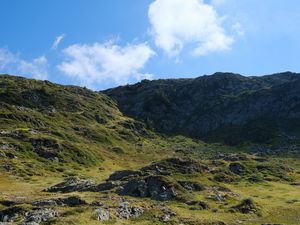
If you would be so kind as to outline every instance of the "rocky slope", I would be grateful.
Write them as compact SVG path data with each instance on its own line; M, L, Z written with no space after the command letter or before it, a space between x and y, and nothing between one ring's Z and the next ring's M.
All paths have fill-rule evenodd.
M104 93L116 100L121 111L126 114L147 123L149 127L156 129L158 131L169 134L181 134L197 138L209 140L209 139L225 141L228 144L237 144L242 142L249 141L257 143L269 141L281 135L295 135L299 124L300 110L300 74L287 72L272 75L257 77L246 77L238 74L226 73L216 73L210 76L203 76L193 79L179 79L159 80L149 81L145 80L137 84L124 86L104 91Z

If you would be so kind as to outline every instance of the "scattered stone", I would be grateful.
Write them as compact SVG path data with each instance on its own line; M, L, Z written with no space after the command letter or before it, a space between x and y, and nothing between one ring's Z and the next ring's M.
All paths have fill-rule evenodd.
M44 190L47 192L59 192L66 193L78 191L80 192L84 191L88 191L94 187L94 183L90 182L92 181L77 178L75 177L71 177L73 178L68 178L63 181L63 182L53 186L46 189Z
M102 221L108 221L110 218L110 214L108 210L100 208L94 210L94 214L97 219L97 220Z
M32 225L39 224L43 222L46 222L56 217L58 217L58 212L52 209L49 209L45 208L43 209L39 209L32 211L28 212L25 214L25 218L20 225Z

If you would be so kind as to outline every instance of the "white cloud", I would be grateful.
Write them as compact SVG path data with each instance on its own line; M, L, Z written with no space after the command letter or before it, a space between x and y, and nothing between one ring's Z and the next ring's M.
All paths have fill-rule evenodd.
M15 54L11 53L8 49L4 48L0 49L0 73L6 73L16 75L28 76L37 79L47 79L48 75L48 61L46 57L44 56L39 57L34 59L30 61L26 61L26 60L20 58L19 54Z
M111 82L118 85L127 83L132 80L136 81L145 78L150 78L150 74L142 74L140 71L155 53L146 43L138 44L130 44L124 47L118 46L111 41L106 43L96 43L92 45L82 45L78 44L72 45L62 51L64 52L65 59L58 67L61 71L67 75L78 79L85 85L90 87L96 84L101 84Z
M38 79L43 80L47 79L48 75L47 69L48 65L48 61L46 57L45 56L41 56L41 57L36 58L31 61L28 61L20 60L17 67L19 71L22 75L26 75L26 74L31 76L34 78Z
M193 54L198 56L213 52L229 50L233 42L233 38L227 34L222 26L222 18L219 17L213 6L207 4L202 0L156 0L150 5L148 13L151 25L151 31L155 39L156 45L164 50L169 56L177 56L186 44L193 44L194 46Z
M66 34L61 34L60 36L56 37L56 38L53 44L52 45L51 49L57 49L57 48L63 39L64 39L65 35Z

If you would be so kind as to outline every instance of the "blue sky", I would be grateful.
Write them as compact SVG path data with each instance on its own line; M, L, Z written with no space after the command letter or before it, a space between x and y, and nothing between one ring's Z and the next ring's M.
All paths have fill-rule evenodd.
M149 79L195 77L205 74L211 74L218 71L228 71L248 75L262 75L285 71L300 72L300 2L296 0L157 0L41 0L2 0L0 4L1 9L0 20L1 33L0 38L0 73L6 73L20 75L32 78L45 79L59 83L85 86L98 90L138 81L145 78Z

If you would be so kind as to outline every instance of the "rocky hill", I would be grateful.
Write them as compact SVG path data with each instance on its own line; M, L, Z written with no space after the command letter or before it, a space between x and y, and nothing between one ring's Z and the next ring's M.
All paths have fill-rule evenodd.
M66 86L8 75L0 75L0 224L24 225L69 224L130 224L161 225L165 224L206 225L300 224L299 215L300 206L299 119L299 94L300 80L298 74L289 73L260 77L244 77L239 75L218 73L211 76L205 76L194 79L185 79L146 81L134 85L98 92L75 86Z
M120 109L124 114L145 122L152 128L160 132L170 134L180 134L202 139L207 140L217 140L224 141L228 144L237 144L242 142L249 141L256 143L265 143L279 136L286 135L292 136L296 134L295 129L298 131L300 114L300 74L287 72L272 75L257 77L246 77L238 74L226 73L218 73L208 76L203 76L193 79L179 79L157 80L151 81L145 80L137 84L124 86L104 91L104 93L116 100Z

